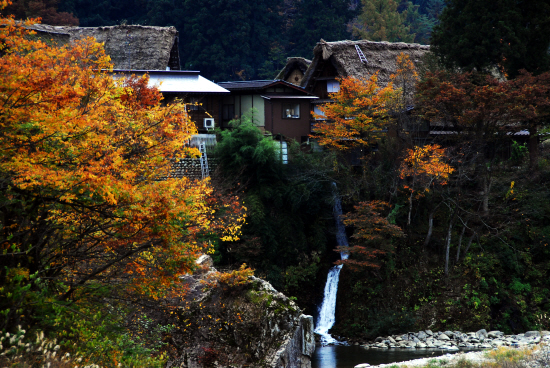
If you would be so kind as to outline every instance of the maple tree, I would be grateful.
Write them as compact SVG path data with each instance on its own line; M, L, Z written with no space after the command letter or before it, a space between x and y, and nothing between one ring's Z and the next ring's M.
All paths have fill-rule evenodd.
M390 206L387 202L375 200L373 201L361 202L353 207L355 211L342 215L342 220L344 225L353 227L354 231L351 237L351 242L350 246L340 246L335 249L336 251L351 255L351 257L337 261L336 264L344 264L352 270L357 271L367 268L379 268L376 258L393 250L392 239L405 236L399 226L390 223L388 219L380 213Z
M112 67L102 45L89 38L56 48L32 37L32 32L10 18L0 18L0 136L0 239L1 329L34 323L32 309L36 302L28 291L13 293L21 284L25 290L49 290L48 301L54 304L75 303L101 285L118 286L110 289L119 295L157 299L168 296L183 298L185 289L178 277L193 270L196 257L210 246L204 235L215 232L226 240L238 238L243 209L234 197L214 207L211 197L212 190L208 182L172 178L170 159L198 154L198 150L187 147L185 143L196 128L187 115L183 104L160 105L162 97L157 89L148 87L148 78L113 79L109 73Z
M411 224L411 217L413 202L413 198L422 196L432 188L437 185L446 185L450 175L454 170L450 165L446 163L445 150L436 144L434 145L416 146L412 149L407 149L405 155L406 155L399 170L401 180L402 179L410 178L410 183L404 186L410 193L409 200L408 226Z
M339 92L331 93L330 97L333 101L320 108L324 115L314 117L324 119L318 121L313 128L312 138L316 138L321 145L340 150L345 150L369 145L375 131L381 130L387 120L388 104L396 99L397 93L391 82L385 87L378 86L378 77L376 73L367 79L358 79L351 76L340 80Z

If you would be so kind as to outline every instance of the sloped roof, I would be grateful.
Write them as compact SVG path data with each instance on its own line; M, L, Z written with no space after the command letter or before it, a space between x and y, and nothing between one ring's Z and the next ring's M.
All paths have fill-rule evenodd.
M115 69L158 70L164 70L168 67L172 70L179 70L178 33L175 27L161 27L134 25L123 25L104 27L84 27L52 26L41 24L36 24L29 27L38 32L39 37L47 39L51 38L58 42L69 42L80 38L93 37L99 42L104 42L106 53L110 56Z
M347 77L352 76L358 78L367 78L378 71L379 75L379 83L383 85L387 84L390 79L390 75L395 73L397 69L397 57L401 52L409 55L411 60L416 64L421 63L422 57L429 51L430 47L425 45L416 44L381 42L367 41L369 40L327 42L321 39L314 49L314 58L306 73L301 85L307 89L313 81L315 72L320 65L324 62L331 62L338 74L338 77ZM367 61L366 63L361 61L357 51L356 46L361 50Z
M298 69L305 74L312 61L301 57L289 57L285 66L278 74L275 79L286 80L294 69Z
M149 74L149 86L154 86L158 88L161 93L196 93L201 94L205 93L210 94L214 93L217 94L219 93L226 94L230 92L228 90L201 76L198 71L180 71L142 70L129 70L113 69L114 76L121 75L125 76L133 74L140 76L144 74Z
M250 81L239 81L219 82L218 85L231 91L240 91L261 90L270 87L278 85L282 85L290 88L297 91L310 95L311 94L302 87L298 86L283 80L252 80Z

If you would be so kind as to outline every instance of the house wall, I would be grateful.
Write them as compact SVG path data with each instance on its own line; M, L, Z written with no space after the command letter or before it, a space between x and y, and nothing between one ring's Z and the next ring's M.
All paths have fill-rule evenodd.
M263 114L265 101L259 94L249 95L238 95L237 94L230 96L224 96L223 101L223 105L234 105L234 116L233 118L237 117L239 118L243 115L249 112L252 108L256 109L259 113L254 116L254 120L259 127L265 127L265 114ZM223 127L227 127L228 120L223 118Z
M221 108L220 103L223 96L212 94L213 95L165 93L163 103L166 104L174 103L176 98L180 99L184 102L190 104L197 103L197 106L189 105L187 109L189 115L191 119L195 124L199 132L206 132L204 125L204 118L215 118L215 126L219 128L221 121Z
M305 140L310 133L310 105L308 100L276 99L267 102L266 106L266 119L272 119L270 124L267 124L266 129L275 135L280 134L287 138L293 139L300 143ZM283 104L288 103L300 103L300 118L283 118Z

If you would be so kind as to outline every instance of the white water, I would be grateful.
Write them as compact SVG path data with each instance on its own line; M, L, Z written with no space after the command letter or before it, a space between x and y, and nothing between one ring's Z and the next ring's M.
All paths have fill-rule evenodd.
M323 345L336 344L340 343L327 332L333 327L335 321L335 317L336 299L338 287L339 277L342 265L333 266L329 271L325 287L323 301L319 310L319 314L316 325L315 332L321 336L321 342ZM336 221L337 229L336 237L338 246L348 246L348 243L344 225L341 220L342 211L339 197L335 195L334 216ZM348 258L348 254L344 253L340 253L341 259L344 260Z

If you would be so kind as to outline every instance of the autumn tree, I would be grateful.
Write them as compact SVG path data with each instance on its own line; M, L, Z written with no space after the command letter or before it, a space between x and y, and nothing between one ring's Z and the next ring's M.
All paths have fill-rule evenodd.
M184 144L196 130L181 103L162 107L160 91L148 86L148 77L116 80L108 74L112 67L102 45L89 38L56 48L32 37L32 33L12 19L2 18L0 30L0 147L0 245L0 293L0 329L11 329L18 325L27 326L46 321L36 317L38 306L50 306L50 322L59 311L79 310L80 300L101 290L109 290L112 300L143 298L154 300L168 296L182 298L185 290L178 277L193 270L195 257L209 247L201 236L216 229L230 237L238 236L232 224L223 221L216 223L214 210L208 202L211 191L207 181L198 182L171 177L170 159L197 153Z
M335 250L351 256L351 257L337 261L336 264L343 264L355 271L357 271L367 268L379 268L380 266L376 259L388 252L392 252L394 248L392 241L396 238L405 236L400 227L389 222L389 220L381 214L390 206L385 202L377 200L368 202L362 202L354 206L354 211L341 216L344 225L354 228L350 246L339 246Z
M41 18L42 22L46 24L60 26L76 26L79 24L79 20L71 13L62 11L58 12L58 6L59 0L16 0L4 10L4 14L10 14L14 15L16 19Z
M405 155L406 155L400 168L400 178L403 179L409 178L410 182L403 186L409 191L409 207L408 220L407 224L411 225L411 218L413 203L413 198L418 198L428 192L437 185L446 185L450 175L454 170L450 165L446 163L445 150L438 145L427 145L422 147L416 146L412 149L407 149ZM429 233L431 236L431 228L433 221L433 214L430 215L430 229Z
M340 150L347 150L355 148L363 148L369 145L375 131L381 130L388 121L388 104L396 99L397 93L390 82L385 88L378 85L378 77L376 73L369 78L363 79L357 79L353 77L348 77L341 80L339 91L330 94L332 101L320 108L324 115L316 116L321 119L314 125L312 137L317 139L320 145Z

